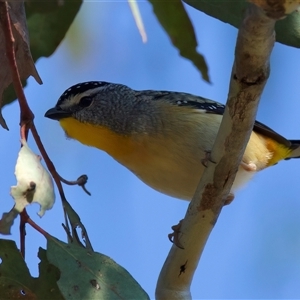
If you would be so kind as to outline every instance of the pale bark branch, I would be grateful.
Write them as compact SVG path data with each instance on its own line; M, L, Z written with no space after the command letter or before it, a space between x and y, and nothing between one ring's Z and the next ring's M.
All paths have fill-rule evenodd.
M179 237L183 250L173 245L161 271L156 288L156 299L191 299L190 286L202 252L211 231L215 224L230 190L252 130L255 119L258 104L269 74L269 62L271 53L275 40L274 28L276 20L283 17L286 12L271 14L272 9L268 7L267 13L253 4L248 4L244 19L239 30L235 53L235 60L232 70L230 86L226 108L220 129L210 156L215 163L209 163L201 179L196 192L188 208L185 218L182 223ZM265 10L268 1L261 1Z

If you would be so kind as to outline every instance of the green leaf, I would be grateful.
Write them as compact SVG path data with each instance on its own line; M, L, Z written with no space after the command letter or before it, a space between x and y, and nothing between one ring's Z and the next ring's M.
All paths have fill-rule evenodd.
M228 23L238 28L239 27L243 17L243 12L245 9L247 1L245 0L226 1L214 0L183 0L183 1L196 9L201 11L226 23ZM276 40L281 43L298 48L300 48L300 15L298 11L296 11L289 15L284 19L276 22Z
M81 0L64 0L62 5L57 0L48 2L48 5L44 5L49 1L35 2L37 1L32 2L25 8L28 16L27 21L30 38L31 51L34 61L43 56L48 57L55 51L65 36L70 26L73 22L81 6L82 2Z
M47 256L50 262L60 269L61 275L58 285L65 299L76 299L80 300L85 299L94 300L124 299L149 299L148 295L126 270L108 257L102 254L88 250L77 245L64 243L50 236L47 241Z
M26 264L21 255L19 250L18 250L14 241L0 239L0 257L2 261L0 265L0 298L3 299L33 299L54 300L52 299L60 300L64 299L61 294L56 283L60 276L59 270L48 262L44 250L40 248L39 255L40 260L39 269L40 274L39 278L32 278Z
M173 44L179 51L181 56L185 57L191 61L201 73L203 79L209 82L208 68L203 56L197 52L197 46L198 46L193 26L186 12L181 0L163 1L149 0L153 6L154 12L158 19L161 24L169 36Z
M35 284L36 294L38 295L38 299L49 300L65 300L61 293L57 284L60 277L60 272L58 268L51 264L49 262L47 258L47 254L45 249L39 248L38 256L41 260L39 264L39 278L34 278Z

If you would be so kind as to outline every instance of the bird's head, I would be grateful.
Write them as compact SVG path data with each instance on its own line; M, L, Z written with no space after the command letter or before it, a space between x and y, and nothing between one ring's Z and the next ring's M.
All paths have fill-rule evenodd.
M149 100L152 96L146 96L142 93L135 91L124 85L105 82L92 81L77 84L67 89L60 97L56 105L45 113L45 117L59 121L67 136L77 140L84 144L97 147L104 150L108 147L109 141L114 141L120 138L130 137L135 134L150 134L154 131L156 120L156 108Z
M55 107L50 109L45 113L45 117L59 121L64 129L64 124L70 121L73 119L83 124L87 124L97 126L103 126L108 128L117 133L128 133L130 124L129 119L133 114L134 108L138 102L136 98L133 90L124 85L105 82L92 81L77 84L67 89L60 97Z

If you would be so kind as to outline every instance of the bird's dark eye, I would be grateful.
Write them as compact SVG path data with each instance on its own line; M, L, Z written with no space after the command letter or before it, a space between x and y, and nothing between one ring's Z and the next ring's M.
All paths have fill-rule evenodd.
M79 102L78 105L83 108L86 107L90 106L91 105L93 101L92 97L86 96L84 97L82 97Z

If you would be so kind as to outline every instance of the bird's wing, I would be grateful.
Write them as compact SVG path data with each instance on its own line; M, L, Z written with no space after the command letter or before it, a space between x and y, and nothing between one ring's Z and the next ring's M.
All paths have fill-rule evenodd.
M212 113L220 115L224 115L225 105L215 101L198 96L193 95L185 93L164 91L158 92L156 90L155 94L156 95L152 94L154 100L162 99L167 100L171 102L175 105L182 106L188 106L193 108L198 109L205 113ZM293 142L288 140L273 130L259 121L255 121L253 131L270 138L285 146L290 148ZM152 91L146 91L150 95Z

